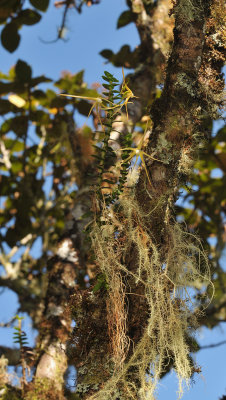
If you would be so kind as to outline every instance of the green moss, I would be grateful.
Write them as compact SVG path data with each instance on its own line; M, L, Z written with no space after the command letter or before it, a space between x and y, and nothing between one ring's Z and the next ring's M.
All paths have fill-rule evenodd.
M21 393L22 392L18 389L10 387L7 385L0 389L0 400L22 400Z
M35 381L30 384L29 385L26 391L26 393L23 400L64 400L64 397L62 393L55 388L54 382L53 382L46 378L38 379L36 377Z

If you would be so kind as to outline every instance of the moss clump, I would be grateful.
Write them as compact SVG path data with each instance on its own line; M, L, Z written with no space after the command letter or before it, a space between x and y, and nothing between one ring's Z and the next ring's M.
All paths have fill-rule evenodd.
M182 19L184 24L188 24L193 21L198 19L201 14L202 16L203 8L202 1L200 0L179 0L181 1L176 0L173 10L173 14L176 16L179 15L180 19Z
M21 390L18 389L10 386L9 385L5 385L5 386L0 388L0 400L23 400L22 396L21 395Z
M41 378L43 379L36 378L35 380L28 385L25 391L25 395L23 400L65 400L65 398L62 393L58 390L56 388L53 382L46 378Z

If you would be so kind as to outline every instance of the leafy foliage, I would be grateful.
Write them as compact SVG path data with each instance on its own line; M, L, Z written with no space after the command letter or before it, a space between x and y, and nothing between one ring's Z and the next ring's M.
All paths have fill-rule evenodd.
M135 17L134 13L130 10L125 10L119 17L117 23L117 28L121 28L129 24L130 23L135 21Z
M116 88L119 84L118 80L113 75L106 71L102 77L105 82L103 85L105 92L103 93L105 97L103 101L103 110L106 110L106 116L103 121L102 124L104 128L104 135L101 146L95 146L97 153L93 156L98 160L99 180L99 188L97 192L100 199L104 196L106 205L108 205L117 199L123 189L128 172L129 163L125 162L118 178L118 183L116 183L113 170L112 172L110 167L115 165L116 155L112 148L109 144L111 132L113 131L113 124L117 117L121 115L121 109L124 104L124 95L123 90L116 90ZM110 193L104 191L105 187L104 185L105 181L108 185L106 188L108 191L110 185L116 184L116 188ZM131 135L127 134L123 139L123 143L131 143ZM110 174L112 174L112 179L107 177ZM126 158L124 154L122 158Z
M108 49L105 49L100 52L100 55L106 59L110 62L115 66L117 67L136 68L138 64L139 60L139 48L132 51L131 50L129 45L123 45L119 51L117 52L119 53L114 54L112 50Z
M1 245L2 255L8 249L15 249L12 254L10 250L1 260L4 266L10 261L16 269L20 266L17 279L21 279L18 289L21 294L21 310L26 311L30 309L28 298L33 298L32 303L38 302L43 291L42 273L44 272L48 254L52 251L65 226L65 216L69 211L73 203L82 174L88 166L87 160L83 159L83 165L79 160L77 166L72 151L68 131L72 113L77 109L87 116L89 108L89 103L85 101L73 104L65 98L59 97L52 87L45 91L38 89L37 85L52 82L44 76L33 77L31 67L23 61L19 60L15 67L10 70L8 75L3 75L0 84L1 92L4 97L0 99L2 124L0 132L1 154L0 164L1 176L1 194L2 198L0 211L1 231ZM83 72L73 75L67 74L55 83L55 87L61 90L70 87L85 94L95 94L94 90L86 89L83 80ZM91 129L85 126L78 136L74 130L75 149L85 145L83 150L86 154L87 147L85 142L89 143L91 136ZM35 246L41 247L42 253L40 260L32 256ZM22 255L18 262L11 261L14 251L21 251ZM18 105L22 101L23 106Z
M18 47L20 43L21 35L19 32L23 26L32 26L36 24L41 20L42 16L39 11L43 13L48 11L50 0L29 0L30 5L34 8L26 8L24 0L2 0L0 7L0 24L4 25L1 32L1 43L4 48L11 53L15 51ZM80 0L77 5L77 2L70 1L56 1L54 5L56 8L60 8L64 5L64 12L60 29L59 27L58 35L56 40L63 38L63 33L65 29L66 17L68 10L73 6L80 14L84 3L88 6L98 4L101 0Z
M41 11L45 12L48 8L49 4L49 0L29 0L31 5Z
M20 42L20 36L19 31L23 25L31 26L39 22L41 18L40 13L36 10L46 11L49 4L49 0L44 0L36 1L34 0L30 1L31 5L35 7L35 9L28 8L24 8L24 2L21 0L19 1L11 0L1 2L1 9L0 7L1 16L0 22L5 25L4 26L1 33L1 42L3 47L10 52L14 52L17 48Z
M23 317L16 316L16 318L18 321L18 326L14 327L15 333L14 331L13 339L14 343L18 343L20 347L21 351L22 349L22 348L28 344L27 336L25 332L22 329L22 325L21 325L23 318Z

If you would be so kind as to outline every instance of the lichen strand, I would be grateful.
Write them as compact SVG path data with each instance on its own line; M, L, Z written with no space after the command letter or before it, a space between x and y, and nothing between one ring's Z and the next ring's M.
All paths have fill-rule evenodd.
M185 232L179 224L165 224L166 245L160 248L156 245L150 226L150 220L154 219L161 209L161 202L146 215L135 200L135 196L130 193L121 197L118 211L106 209L102 215L103 225L94 224L91 234L92 243L98 265L106 278L107 288L108 319L110 338L112 346L112 361L114 365L113 373L105 383L102 389L88 398L98 400L134 399L149 400L153 399L159 379L167 367L167 363L171 363L175 368L179 381L179 395L183 393L183 380L188 384L193 371L193 367L189 354L189 347L186 341L186 336L195 324L195 320L192 316L192 305L186 290L187 286L195 286L197 281L202 285L210 284L207 258L200 245L199 241L196 237Z

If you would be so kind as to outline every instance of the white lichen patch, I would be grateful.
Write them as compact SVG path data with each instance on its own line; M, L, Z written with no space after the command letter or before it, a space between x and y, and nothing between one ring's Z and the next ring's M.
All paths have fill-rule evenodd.
M60 243L58 248L57 251L57 256L64 260L66 260L70 262L74 262L74 263L78 262L78 257L77 252L73 249L73 245L71 240L68 238L66 238Z
M190 149L183 148L181 152L181 155L178 166L178 171L181 173L185 174L189 174L191 173L194 162L191 156L191 152Z

